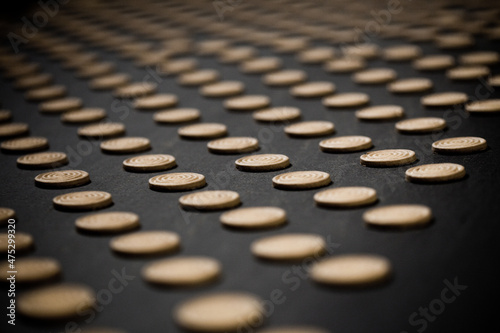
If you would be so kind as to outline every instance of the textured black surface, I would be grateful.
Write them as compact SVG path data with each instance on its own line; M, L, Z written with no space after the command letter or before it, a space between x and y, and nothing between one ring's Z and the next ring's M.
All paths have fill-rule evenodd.
M328 110L321 105L320 99L303 100L293 99L285 88L269 88L263 85L259 75L244 75L233 65L222 66L213 58L200 58L200 67L220 70L223 78L244 81L248 93L267 94L275 106L294 105L302 110L304 120L329 120L335 123L337 135L367 135L373 139L374 149L407 148L417 151L418 163L455 162L465 165L468 178L457 182L434 185L417 185L405 181L404 172L408 167L386 168L367 168L358 164L361 153L327 154L320 152L317 139L292 139L283 134L282 125L262 125L253 121L250 113L227 112L222 106L222 100L203 98L195 88L180 87L174 78L160 77L159 91L177 94L180 106L200 108L203 121L225 122L231 135L258 137L261 143L260 153L280 153L289 155L292 165L287 171L318 170L329 172L334 182L329 187L363 185L376 188L380 199L377 205L400 203L421 203L432 207L434 222L430 226L420 230L389 231L367 228L360 217L366 209L334 210L315 207L313 196L318 190L288 191L273 189L271 179L280 172L252 173L240 172L233 167L236 156L222 156L209 153L205 141L181 140L176 133L178 126L163 126L153 123L152 113L134 110L129 103L114 99L110 93L90 91L87 81L75 78L72 72L61 68L59 64L36 52L29 52L30 59L41 63L43 70L55 74L55 82L67 85L70 95L83 98L85 106L106 108L110 120L125 122L129 136L146 136L152 141L152 153L167 153L176 156L178 166L174 171L190 171L205 174L208 185L205 189L230 189L240 193L243 206L276 205L288 211L289 224L273 230L244 232L223 228L218 220L220 212L202 213L185 212L179 208L177 200L183 193L160 193L148 189L148 178L160 173L135 174L124 171L120 163L128 156L105 155L98 149L98 142L81 140L76 134L77 126L63 125L57 116L42 115L37 110L37 105L24 101L22 92L14 90L8 80L1 79L0 97L3 108L13 110L13 120L30 123L31 134L48 137L51 151L62 151L70 154L70 164L62 169L81 169L90 172L91 183L80 188L61 190L42 189L35 186L33 178L42 171L21 170L15 166L18 155L2 153L0 205L13 208L17 214L17 230L32 233L37 248L30 255L55 257L63 264L62 281L83 283L92 287L104 297L114 271L123 271L135 278L98 311L97 316L86 314L78 318L80 326L66 330L77 332L79 327L100 326L116 327L132 332L178 332L170 314L178 302L206 292L233 290L251 292L268 301L281 290L280 304L269 307L265 327L281 325L312 325L327 328L334 332L415 332L424 325L409 322L409 316L441 296L446 280L468 287L425 328L425 332L464 332L496 325L496 301L499 293L498 280L499 184L498 167L500 160L499 115L486 116L468 115L461 108L455 111L425 109L418 103L421 95L397 96L388 93L384 86L358 86L346 75L328 75L319 66L302 66L291 56L283 56L285 67L306 69L310 80L328 80L336 83L338 92L363 91L371 96L371 105L396 104L403 106L407 117L424 116L443 116L448 120L449 130L433 135L400 135L394 129L394 122L364 123L354 118L354 110ZM223 263L223 279L213 285L191 289L163 289L149 285L140 278L141 267L152 259L123 258L111 253L108 244L111 236L91 236L79 233L74 226L75 219L86 214L56 211L52 206L51 199L59 194L78 190L103 190L113 194L114 205L101 211L129 210L140 215L143 230L171 230L180 234L182 243L181 255L209 255ZM384 255L393 263L394 275L390 282L379 287L357 290L330 289L315 285L303 275L300 265L261 262L253 257L249 250L250 243L257 238L286 232L307 232L321 234L332 243L333 254L366 252ZM399 77L425 76L433 80L436 91L458 90L466 92L472 97L489 92L480 81L463 83L451 82L442 73L424 74L414 71L409 63L391 64L376 60L370 62L370 67L387 66L397 70ZM490 146L487 151L473 155L447 156L432 154L430 144L440 138L466 135L484 137ZM65 324L41 324L18 316L15 329L6 325L7 318L2 315L1 324L8 332L62 332ZM119 71L131 74L135 80L144 80L148 72L103 50L95 49L102 57L116 63ZM499 47L479 38L477 49L494 49ZM442 52L429 44L420 44L426 54ZM403 41L378 41L382 47ZM499 91L492 91L486 98L500 98ZM270 54L269 50L260 48L261 54Z

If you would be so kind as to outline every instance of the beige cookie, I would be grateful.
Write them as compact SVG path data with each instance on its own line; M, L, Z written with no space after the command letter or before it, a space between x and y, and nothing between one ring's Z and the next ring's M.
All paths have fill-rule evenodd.
M29 125L25 123L7 123L9 124L4 124L0 125L0 138L14 137L18 136L27 135L29 132Z
M488 78L488 84L493 87L497 87L500 86L500 75L493 75Z
M465 169L462 165L454 163L435 163L433 164L419 165L409 169L405 172L406 180L413 182L422 183L434 183L451 181L461 179L465 177L466 173Z
M164 171L172 168L176 166L176 162L175 158L171 155L165 154L151 154L149 155L141 155L129 158L123 161L123 168L128 171L135 172L145 172Z
M151 149L150 140L146 138L142 137L123 137L111 139L101 142L100 147L102 151L106 153L117 154L124 154L140 152L145 151Z
M333 94L336 90L336 86L333 83L325 81L314 81L312 82L308 82L296 85L290 88L290 94L295 97L305 98L320 97Z
M123 73L115 73L93 78L89 83L89 87L94 90L110 90L118 88L126 85L130 83L131 79L130 75Z
M364 286L384 282L390 277L392 269L389 260L381 256L369 254L346 254L333 256L319 261L313 264L310 271L310 276L313 281L323 284L338 286Z
M235 161L236 168L243 171L271 171L284 169L290 165L289 159L286 155L278 154L260 154L256 155L251 155L243 157Z
M87 311L95 305L95 294L92 289L84 285L69 283L63 283L39 288L25 292L20 295L17 303L17 307L20 313L31 318L47 320L62 320L76 317L84 311Z
M2 109L0 109L0 123L2 123L10 121L12 117L12 115L11 111Z
M182 138L193 139L209 139L222 137L227 135L227 128L224 124L216 123L201 123L182 127L178 129L178 133Z
M257 49L251 46L238 46L234 47L221 50L218 56L218 59L221 63L226 64L240 63L240 62L248 60L255 57L258 53Z
M211 191L202 191L189 194L183 196L179 198L179 203L183 208L188 209L192 209L204 211L218 210L236 207L240 204L240 197L238 193L233 191L223 190L213 190Z
M260 258L270 260L288 261L293 260L302 260L308 258L321 256L325 252L326 246L324 239L321 236L313 234L289 233L272 236L269 236L258 239L251 244L251 251L253 255Z
M83 137L94 138L103 138L119 136L125 134L125 126L121 123L104 122L85 126L78 129L78 135Z
M289 86L301 83L307 80L307 75L305 71L299 70L290 69L286 69L267 74L263 76L263 83L270 86Z
M108 206L113 203L111 194L107 192L101 191L82 191L80 192L75 192L62 194L53 198L53 203L55 208L62 210L72 210L76 211L91 210L95 210L103 208Z
M328 121L305 121L297 123L286 126L284 130L287 135L294 137L315 137L327 135L332 133L335 131L335 127L333 123Z
M331 60L326 62L324 66L325 71L335 73L350 73L358 71L363 69L367 66L365 60L359 57L345 57Z
M16 89L20 89L22 90L38 88L49 85L53 82L53 75L49 73L36 73L38 74L33 74L21 77L18 78L13 84Z
M469 66L460 66L446 70L446 75L449 79L454 80L474 80L490 75L490 70L487 66L481 65L471 65Z
M79 109L83 106L83 102L80 98L76 97L66 97L64 98L56 99L40 103L39 108L40 112L45 113L62 113L68 111Z
M86 184L90 182L89 174L85 171L79 170L64 170L60 171L56 171L48 172L40 174L35 177L35 182L38 186L42 187L53 188L67 188L81 186Z
M445 70L454 66L455 62L453 56L442 54L438 54L436 55L428 55L418 59L414 60L412 64L413 68L420 71L436 71Z
M444 92L440 93L436 93L424 96L420 100L422 105L430 107L442 107L456 105L465 103L469 100L467 94L460 92Z
M298 119L301 117L301 110L295 107L283 106L285 107L275 107L254 111L253 115L253 119L260 122L271 122L269 123L278 122L286 122Z
M115 70L115 64L111 62L106 62L102 61L100 62L94 62L86 64L78 68L77 73L76 71L76 76L83 79L88 79L102 76L113 73Z
M160 230L154 231L139 231L120 236L116 236L110 240L110 246L113 251L123 254L132 255L151 255L169 253L178 250L180 246L180 238L177 233Z
M194 256L184 256L182 257L164 259L151 262L144 267L141 274L146 281L151 283L170 286L194 286L206 284L215 280L221 275L221 265L219 261L210 257Z
M51 280L58 276L61 272L61 266L59 262L53 258L37 257L27 257L23 258L17 258L15 262L15 269L11 269L7 261L0 263L0 278L4 281L12 275L8 271L16 270L15 279L16 283L36 283Z
M248 137L227 137L225 138L213 140L207 143L207 147L210 152L220 154L237 154L249 152L257 150L259 147L259 143L256 138Z
M365 59L373 59L379 57L381 51L377 44L369 43L359 43L361 44L346 45L341 48L343 54L347 57L359 57Z
M469 112L476 113L481 113L500 112L500 99L489 99L485 100L478 100L470 102L465 105L465 110Z
M199 86L211 83L216 81L220 78L220 74L217 70L211 69L203 69L201 70L197 70L181 74L178 78L177 82L181 85L186 86Z
M458 32L454 33L449 33L437 35L435 39L436 46L442 49L458 49L472 47L475 43L474 37L468 33L462 32Z
M424 78L407 78L403 79L397 80L388 84L387 87L388 91L395 93L416 93L423 92L429 90L433 88L433 83L430 79Z
M335 48L331 47L316 47L312 48L306 49L298 53L297 58L298 61L305 64L315 64L322 63L335 58L336 52Z
M295 171L277 175L272 179L273 185L276 188L290 190L294 190L309 189L321 187L329 185L332 181L330 176L328 173L320 171Z
M13 209L5 207L0 207L0 225L4 225L7 224L9 219L14 219L16 215L15 216L15 212Z
M218 53L222 50L228 47L232 43L228 40L224 39L210 39L206 40L202 40L197 42L196 45L196 50L197 54L205 56L217 54Z
M396 123L395 127L399 132L406 133L426 133L430 132L439 131L445 129L447 125L445 120L443 118L433 117L421 117L419 118L414 118L402 120Z
M75 227L83 231L95 233L101 233L105 234L112 233L118 233L135 229L140 226L139 216L135 213L118 211L116 212L106 212L86 215L75 220Z
M142 110L155 110L163 108L167 108L175 106L178 102L177 96L172 94L157 94L155 95L148 96L137 98L134 102L134 108Z
M276 38L271 41L274 51L278 53L292 53L297 52L303 50L307 48L309 44L309 38L302 36L291 36L289 37L280 37Z
M368 121L376 121L398 119L404 117L404 111L403 107L396 105L379 105L375 106L368 107L358 110L355 114L358 119Z
M5 67L3 72L3 76L10 79L17 78L38 73L39 72L41 67L39 63L36 63L20 62L10 66Z
M238 95L243 93L245 89L244 83L237 81L218 81L220 82L212 83L205 85L200 88L200 94L206 97L228 97Z
M84 108L79 110L66 112L61 115L61 121L67 123L76 123L74 124L82 123L86 123L95 122L104 119L107 115L105 110L101 108Z
M42 152L40 153L35 153L22 156L17 159L17 163L18 167L24 168L35 169L41 169L54 168L62 166L68 164L68 159L66 154L61 152Z
M151 189L163 191L179 191L190 190L200 188L206 185L205 177L201 174L188 172L182 172L178 173L169 173L155 176L149 179L149 186Z
M33 248L34 243L33 236L30 234L18 231L16 231L15 235L8 233L0 233L0 252L7 253L11 249L15 249L16 253L25 252ZM15 239L15 248L12 242L9 243L9 239Z
M25 98L30 101L43 101L63 97L67 94L67 90L65 86L59 85L53 85L33 89L26 91Z
M463 65L475 66L478 65L491 65L500 62L500 53L493 51L478 51L462 54L459 58L459 62Z
M381 227L414 227L427 225L432 219L432 213L430 208L424 205L412 204L399 204L397 205L389 205L370 209L363 214L363 218L366 223L372 226Z
M49 147L47 138L42 137L21 137L23 138L18 138L4 141L0 144L0 148L5 151L12 152L32 152L44 150Z
M321 206L340 208L349 208L369 205L377 201L377 193L373 188L357 186L353 186L351 187L342 187L324 190L319 192L314 195L314 199L317 204Z
M114 91L114 96L120 98L134 98L146 96L151 95L157 91L157 84L150 82L133 82L126 85L118 87Z
M261 57L247 60L242 62L239 68L241 72L248 74L261 74L275 71L279 70L282 66L282 60L278 57L268 56L266 57Z
M397 78L397 74L395 70L388 68L371 68L365 70L359 71L352 75L352 79L355 83L362 84L382 84L387 83L393 81Z
M365 154L360 157L360 161L362 165L373 167L388 167L399 166L409 164L414 162L417 158L415 152L411 150L405 149L384 149L386 150L371 151Z
M194 108L180 108L176 109L172 109L160 111L156 112L153 116L154 121L158 123L171 124L175 124L195 121L199 119L201 115L199 110Z
M404 61L410 61L420 57L422 55L422 51L420 47L416 45L408 44L398 45L387 47L383 50L383 56L384 60L389 61L395 62Z
M287 220L286 211L278 207L266 206L268 207L247 207L231 210L221 215L220 220L222 224L229 227L245 229L255 229L275 227L285 224Z
M198 66L198 61L193 58L177 58L175 59L168 59L164 62L160 64L159 69L159 73L166 75L176 75L187 72L195 70Z
M486 140L480 137L455 137L453 138L447 138L443 139L433 142L432 147L433 151L438 153L447 154L465 154L472 153L480 151L487 149L487 144Z
M260 299L254 295L240 292L218 292L214 293L201 295L183 302L174 308L173 316L177 324L187 330L199 332L220 332L235 331L240 328L245 327L250 327L254 328L256 324L262 322L264 317L264 310Z
M323 98L322 103L325 107L338 108L344 108L355 107L367 104L370 102L370 98L367 94L359 92L349 92L345 93L341 93L330 96Z
M320 149L324 152L335 153L354 152L368 149L373 146L372 141L369 137L363 136L341 136L322 140L319 144Z
M224 106L226 109L240 111L253 110L263 108L268 106L271 102L269 97L262 95L245 95L237 97L233 97L224 101Z

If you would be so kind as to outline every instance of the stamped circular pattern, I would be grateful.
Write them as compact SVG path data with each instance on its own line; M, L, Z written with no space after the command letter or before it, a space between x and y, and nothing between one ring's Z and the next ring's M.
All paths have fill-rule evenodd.
M309 64L314 64L321 63L325 62L334 58L336 54L335 48L331 47L316 47L310 48L299 52L297 56L297 60L302 63Z
M233 191L221 190L214 190L210 191L202 191L189 194L182 196L179 200L180 205L184 208L190 209L203 210L217 210L235 207L240 204L240 197L238 193Z
M160 111L156 112L153 116L154 121L158 123L173 124L196 121L196 120L200 119L201 114L199 110L194 108L180 108L176 109L172 109Z
M388 259L379 255L365 254L347 254L329 257L313 264L310 271L310 276L313 281L324 284L339 286L357 286L370 285L382 282L388 279L391 273L391 265Z
M266 207L247 207L231 210L221 215L220 220L222 224L229 227L245 229L264 228L274 227L285 224L287 220L286 211L278 207L264 206Z
M62 113L67 111L74 110L78 109L82 107L83 103L82 99L75 97L66 97L64 98L56 99L40 103L39 108L40 112L47 113Z
M195 297L188 300L176 306L173 315L177 324L185 329L200 332L219 332L234 331L242 327L255 327L255 324L262 322L264 315L264 309L262 306L262 301L257 297L251 294L236 292L218 292Z
M5 141L0 144L0 148L5 151L16 152L28 152L39 151L49 148L48 141L45 137L23 137L21 138L13 139Z
M183 172L179 173L169 173L155 176L149 179L149 186L151 189L163 191L175 191L190 190L200 188L206 185L205 177L201 174L188 172Z
M227 128L224 124L218 123L201 123L182 127L178 129L178 133L182 138L195 139L209 139L222 137L227 135Z
M36 88L26 91L25 98L30 101L41 101L46 100L63 97L66 95L67 91L66 87L61 85L53 85L49 86Z
M7 123L9 124L4 124L0 125L0 138L3 137L13 137L17 136L26 135L29 133L29 125L25 123Z
M139 216L134 213L117 211L119 212L106 212L86 215L75 220L75 225L78 229L89 232L98 233L117 233L127 231L138 228L140 225Z
M211 83L216 81L220 78L220 74L217 70L211 69L201 69L195 71L184 73L179 76L178 81L179 84L185 86L198 86Z
M278 70L282 67L282 60L278 57L266 56L268 57L261 57L247 60L241 63L239 67L240 71L247 74L261 74L270 72Z
M329 174L325 172L319 171L296 171L276 175L272 180L274 188L285 189L309 189L321 187L329 185L332 182Z
M108 75L100 76L92 79L89 84L90 88L96 90L109 90L118 88L126 85L130 83L131 79L130 75L123 73L114 73Z
M290 88L290 94L295 97L305 98L320 97L332 94L336 91L336 87L333 83L326 81L314 81L312 82L308 82L296 85Z
M221 275L221 265L219 261L210 257L194 256L184 256L181 257L165 259L154 261L146 265L142 270L142 276L147 282L164 285L175 286L188 286L201 285L215 280Z
M406 170L405 176L407 180L412 182L429 183L444 182L456 180L463 178L466 174L465 168L462 165L454 163L437 163L433 164L419 165Z
M397 78L397 74L395 70L388 68L371 68L364 70L360 71L353 74L352 79L355 83L362 84L381 84L391 82Z
M56 208L63 210L91 210L103 208L108 206L112 204L112 196L108 192L100 191L82 191L80 192L76 192L68 193L57 196L53 198L53 203Z
M403 107L396 105L378 105L364 108L359 110L355 113L356 117L361 120L370 121L388 120L397 119L403 117L404 113Z
M424 205L412 204L399 204L397 205L389 205L370 209L363 214L363 218L366 223L373 226L386 227L414 227L427 225L432 219L432 213L430 208Z
M259 147L259 143L257 139L252 137L227 137L225 138L213 140L207 143L207 147L209 151L213 153L224 154L235 154L251 152L257 150Z
M15 217L15 212L13 209L5 207L0 207L0 225L2 225L7 224L9 219L11 219Z
M259 154L255 155L251 155L243 157L235 161L236 168L243 171L271 171L284 169L290 165L289 159L286 155L280 154Z
M445 129L447 125L445 120L443 118L433 117L422 117L420 118L414 118L402 120L396 123L395 127L399 132L406 133L426 133L430 132L439 131Z
M303 82L307 79L307 75L305 71L299 70L288 69L274 72L264 75L263 79L263 83L270 86L288 86L297 84Z
M180 238L177 233L160 230L156 230L154 231L139 231L120 236L117 236L111 239L109 243L112 250L119 253L131 255L146 255L161 254L175 251L179 249L180 245Z
M18 231L16 231L15 238L15 247L16 253L24 252L33 248L34 243L33 236L30 234ZM0 233L0 252L7 253L9 248L9 239L8 233Z
M388 84L387 87L388 91L395 93L414 93L423 92L429 90L433 88L433 83L430 79L424 78L419 78L409 78L397 80Z
M252 114L254 120L262 122L283 122L295 120L301 118L301 112L299 108L287 106L282 107L273 107L256 111Z
M285 133L291 136L296 137L314 137L327 135L332 133L335 131L335 127L333 123L328 121L305 121L289 125L284 128Z
M414 60L412 64L413 68L422 71L435 71L444 70L452 67L456 64L453 56L442 54L438 54L436 55L428 55L418 59Z
M486 100L479 100L471 102L465 105L465 110L469 112L478 113L485 112L483 113L494 112L500 112L500 99L490 99Z
M335 108L354 107L364 105L370 102L370 98L367 94L359 92L349 92L345 93L341 93L330 96L323 98L322 102L323 106Z
M359 57L344 57L346 58L341 58L330 60L325 63L324 68L327 72L338 73L350 73L358 71L363 69L367 66L365 60Z
M35 177L35 183L41 187L60 188L65 188L81 186L90 182L89 174L85 171L79 170L63 170L57 171L48 172L40 174Z
M449 79L454 80L473 80L478 79L482 77L488 76L490 74L490 70L487 66L479 65L469 66L460 66L453 68L447 70L446 75Z
M134 82L128 84L124 86L117 87L114 91L114 96L120 98L133 98L146 96L155 93L157 89L157 85L155 83L147 82Z
M381 150L368 152L360 156L360 161L362 165L376 167L384 167L399 166L409 164L414 162L417 158L415 152L411 150L405 149L387 149Z
M53 258L37 257L29 257L25 258L18 258L15 262L16 274L15 278L18 283L35 283L50 280L58 276L61 271L61 266L59 262ZM0 279L5 280L11 276L6 272L12 270L8 267L9 263L7 262L0 264Z
M154 110L164 108L173 107L178 103L178 99L176 95L170 94L157 94L155 95L148 96L137 98L134 102L134 108L142 110Z
M107 115L105 110L101 108L84 108L79 110L66 112L61 115L61 121L68 123L80 123L95 122L104 119Z
M78 135L83 137L96 138L102 138L118 136L125 134L125 126L123 123L103 122L105 123L100 123L89 125L83 126L78 129Z
M252 254L260 258L270 260L299 260L310 257L317 257L321 255L325 252L326 246L324 239L321 236L313 234L293 233L286 233L273 236L269 236L258 239L251 244L251 250Z
M460 92L444 92L440 93L436 93L424 96L421 98L421 102L424 106L435 107L451 106L453 105L462 104L467 102L468 98L467 94Z
M322 140L319 144L320 149L324 152L338 153L349 152L354 152L363 150L371 148L373 146L371 138L364 136L341 136Z
M69 162L66 154L61 152L43 152L39 153L35 153L22 156L17 159L17 166L25 168L41 169L48 168L54 168L59 167L68 163Z
M123 137L121 138L111 139L101 142L100 147L103 152L109 153L122 154L139 152L147 150L151 148L149 139L141 137Z
M137 172L145 172L162 171L170 169L176 166L176 161L174 156L166 154L151 154L147 155L142 155L129 158L123 161L123 168L128 171Z
M433 151L440 153L449 154L458 154L471 153L484 150L487 148L487 142L484 138L478 137L454 137L452 138L447 138L443 139L433 142L432 147Z
M321 206L331 207L346 208L357 207L371 204L377 201L377 193L373 188L357 186L350 187L342 187L324 190L319 192L314 195L314 199L317 204Z
M270 98L264 95L242 95L244 96L235 97L228 99L224 101L224 106L226 109L240 111L253 110L262 108L267 107L270 103Z
M17 306L20 313L31 318L49 320L58 320L67 319L78 315L82 311L86 311L95 305L95 294L93 290L86 286L77 284L63 283L39 288L22 293L19 297Z
M220 81L215 83L211 83L203 86L200 88L200 92L203 96L208 97L227 97L241 94L245 91L245 86L242 82L238 81Z

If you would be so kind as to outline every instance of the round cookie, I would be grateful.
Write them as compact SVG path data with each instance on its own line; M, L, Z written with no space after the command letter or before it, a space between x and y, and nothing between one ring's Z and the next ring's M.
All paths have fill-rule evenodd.
M443 130L447 127L446 121L442 118L434 117L422 117L420 118L414 118L402 120L396 123L395 127L399 132L404 133L426 133Z
M379 227L400 227L402 228L424 226L430 223L432 219L432 213L430 208L424 205L412 204L399 204L395 205L388 205L370 209L363 214L363 220L369 225Z
M262 95L242 95L244 96L233 97L224 101L224 106L226 109L238 111L245 111L249 110L249 111L266 107L271 103L269 97Z
M323 98L322 103L325 107L336 108L344 108L355 107L367 104L370 102L370 98L367 94L359 92L353 92L349 93L341 93L330 96Z
M225 190L214 190L210 191L202 191L189 194L183 196L179 198L179 203L183 208L188 209L193 209L203 211L218 210L236 207L241 203L239 194L237 192Z
M315 137L327 135L332 133L335 131L335 127L333 123L328 121L305 121L297 123L286 126L284 130L287 135L294 137L304 137L308 138L311 137Z
M277 122L286 122L298 119L301 117L301 110L295 107L283 106L285 107L274 107L266 109L255 111L252 115L253 119L260 122L270 122L268 123Z
M388 167L399 166L409 164L414 162L417 158L415 152L411 150L405 149L386 149L384 150L372 151L362 155L360 159L361 164L366 166L373 167Z
M53 203L55 208L62 210L69 210L76 211L91 210L103 208L108 206L112 204L112 199L111 194L103 191L84 191L80 192L67 193L57 196L53 198Z
M234 228L245 229L253 229L268 228L283 225L287 220L286 212L282 208L267 206L265 207L247 207L231 210L221 215L220 220L223 225Z
M204 176L197 173L185 172L179 173L169 173L155 176L149 179L149 187L154 190L165 191L179 191L190 190L200 188L206 185L206 181Z
M259 143L257 139L252 137L227 137L225 138L213 140L207 143L207 148L211 153L222 154L238 154L250 152L257 150L259 147Z
M329 174L325 172L319 171L295 171L277 175L272 179L273 185L276 188L290 190L294 190L309 189L321 187L329 185L332 182Z
M61 171L56 171L48 172L40 174L35 177L35 182L37 186L51 188L67 188L81 186L86 184L90 182L89 174L85 171L79 170L63 170Z
M128 171L133 172L149 172L162 171L170 169L176 166L176 162L175 158L171 155L165 154L151 154L149 155L141 155L129 158L123 161L123 168Z
M318 257L324 253L326 248L325 242L321 236L313 234L293 234L281 234L273 236L269 236L258 239L251 244L251 251L253 255L262 259L282 261L301 260L310 257Z
M173 109L158 111L152 116L155 122L163 124L175 124L188 122L192 122L200 119L201 114L199 110L194 108L180 108L176 109Z
M227 135L227 128L224 124L214 123L201 123L192 125L182 127L178 129L178 133L182 138L193 139L210 139L222 137Z
M404 108L398 105L378 105L364 108L359 110L355 113L356 118L361 120L368 121L382 121L395 119L402 118L404 114Z
M139 216L136 213L116 211L118 212L105 212L86 215L75 220L75 225L79 230L87 232L107 234L112 233L118 233L135 229L140 226Z
M372 204L378 200L376 191L373 188L357 186L353 186L351 187L342 187L324 190L319 192L314 195L314 199L317 205L328 207L345 208L359 207Z
M151 149L150 140L146 138L140 137L123 137L119 138L111 139L101 142L100 147L103 152L113 154L124 154L140 152Z
M485 139L478 137L456 137L452 138L447 138L436 141L432 144L432 148L434 152L445 154L465 154L472 153L484 150L487 148L487 143Z
M40 153L35 153L22 156L17 159L17 163L18 167L22 168L31 169L43 169L54 168L62 166L68 164L68 159L66 154L61 152L42 152Z
M61 272L61 266L59 262L53 258L37 257L16 258L15 265L15 269L17 272L15 277L16 283L37 283L51 280L58 276ZM9 268L9 264L7 261L0 264L0 278L4 281L11 275L7 272L13 270Z
M0 145L0 147L3 151L12 152L34 152L44 150L49 148L48 141L45 137L24 137L20 138L3 141Z
M123 254L130 255L154 255L172 252L178 250L180 246L180 239L179 235L173 232L158 230L154 231L139 231L120 236L116 236L110 240L110 246L113 251Z
M407 180L412 182L421 183L435 183L451 181L461 179L465 177L466 173L465 169L462 165L454 163L435 163L433 164L419 165L406 170L405 175Z

